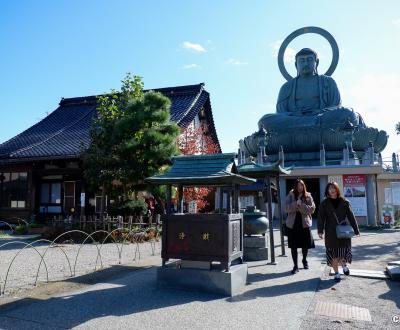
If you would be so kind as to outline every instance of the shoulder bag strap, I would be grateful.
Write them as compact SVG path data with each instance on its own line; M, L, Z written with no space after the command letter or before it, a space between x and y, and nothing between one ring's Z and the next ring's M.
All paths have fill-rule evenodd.
M338 218L334 209L331 202L329 200L327 201L328 207L328 208L331 212L335 219L338 225L339 225L344 221L339 222Z

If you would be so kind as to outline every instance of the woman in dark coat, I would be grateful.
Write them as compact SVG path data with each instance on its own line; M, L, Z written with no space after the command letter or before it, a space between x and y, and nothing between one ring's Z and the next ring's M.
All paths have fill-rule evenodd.
M342 265L344 274L349 275L350 271L347 265L352 262L351 239L337 239L336 228L337 224L347 218L348 222L352 227L356 235L360 236L360 233L357 222L351 208L349 201L342 197L339 186L336 182L331 182L326 186L325 193L325 198L320 205L318 220L318 234L321 239L325 233L325 241L327 264L333 268L335 272L335 276L334 280L339 283L340 279L340 275L338 269L339 263Z
M316 247L315 246L311 231L312 219L312 215L315 210L315 205L312 196L307 190L305 184L302 180L298 179L295 183L294 187L286 197L285 208L288 215L286 221L286 225L288 229L288 244L291 251L294 266L292 272L293 275L299 271L298 264L298 256L297 249L301 247L303 257L302 262L305 269L309 269L307 259L308 249Z

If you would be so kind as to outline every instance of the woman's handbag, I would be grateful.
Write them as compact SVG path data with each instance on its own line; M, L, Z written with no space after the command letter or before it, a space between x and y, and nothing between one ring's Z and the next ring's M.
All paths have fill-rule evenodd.
M355 234L354 230L351 225L349 225L345 218L340 223L337 217L335 212L333 212L337 222L336 230L336 234L338 239L351 239Z

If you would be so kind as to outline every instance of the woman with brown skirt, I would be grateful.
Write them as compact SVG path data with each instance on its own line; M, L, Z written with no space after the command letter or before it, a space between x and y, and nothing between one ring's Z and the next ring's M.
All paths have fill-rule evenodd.
M349 275L350 273L348 266L352 261L351 238L338 238L336 232L336 228L339 223L347 218L354 231L355 235L361 235L354 215L351 208L349 201L342 197L339 186L336 182L331 182L326 186L325 193L325 198L320 205L318 220L318 234L321 239L325 233L325 237L326 257L328 266L334 267L335 275L334 280L340 283L339 264L341 264L345 275Z
M291 250L292 257L294 265L292 272L293 275L299 271L298 264L298 256L297 249L301 247L303 257L302 262L305 270L309 268L307 260L308 249L316 247L315 246L311 231L312 219L312 215L315 210L315 205L311 194L307 191L305 183L302 180L298 179L295 183L294 187L286 197L285 208L288 215L286 221L286 226L288 230L288 245Z

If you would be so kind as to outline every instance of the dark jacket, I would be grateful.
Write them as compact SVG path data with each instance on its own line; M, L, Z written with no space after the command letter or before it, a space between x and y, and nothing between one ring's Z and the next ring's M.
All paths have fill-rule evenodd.
M287 212L286 227L293 229L295 221L297 211L301 212L302 218L302 222L303 228L311 227L312 223L312 215L315 210L315 204L312 197L309 192L305 197L305 201L301 201L300 207L297 207L297 202L293 191L292 189L286 197L285 206L285 211Z
M326 248L336 248L351 247L351 239L338 239L336 235L336 231L337 221L335 217L333 212L335 212L339 222L347 218L348 222L353 228L356 235L360 234L357 222L351 208L349 201L339 196L340 200L336 209L334 207L331 201L327 198L322 201L319 208L318 223L318 233L325 234L325 244Z

